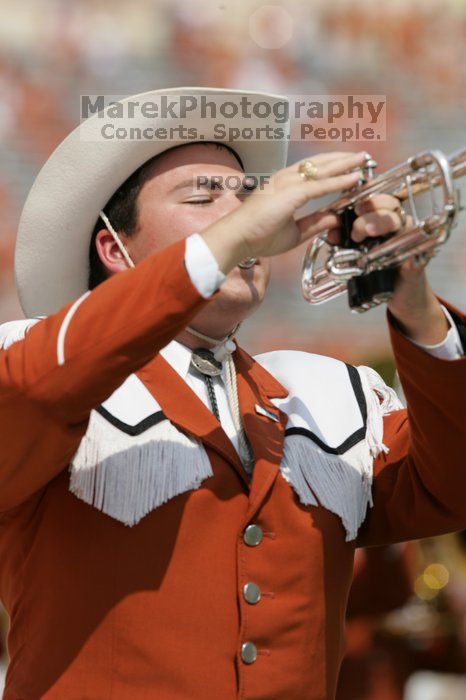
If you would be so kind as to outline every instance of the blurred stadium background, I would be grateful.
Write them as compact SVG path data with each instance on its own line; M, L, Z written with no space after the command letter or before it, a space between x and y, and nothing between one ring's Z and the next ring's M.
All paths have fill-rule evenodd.
M388 0L383 3L367 0L274 0L273 5L251 0L42 0L0 1L0 321L23 317L14 289L13 260L15 237L20 211L34 178L51 151L79 121L79 94L127 95L168 86L206 85L265 90L290 95L386 94L388 114L386 142L347 144L346 149L367 148L379 163L379 172L421 150L436 147L449 152L466 144L466 0ZM244 345L254 352L289 347L332 355L352 362L379 365L390 358L383 308L357 318L349 313L344 297L313 309L302 300L299 285L303 249L275 259L273 283L267 301L252 323L241 329ZM435 292L460 306L466 298L466 218L463 214L451 239L429 266ZM292 143L289 162L319 151L319 144ZM461 186L466 197L466 182Z

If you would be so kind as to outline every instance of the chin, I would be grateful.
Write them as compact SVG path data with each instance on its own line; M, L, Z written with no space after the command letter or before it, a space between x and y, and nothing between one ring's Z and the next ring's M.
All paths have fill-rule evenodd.
M237 325L253 314L263 301L269 279L268 268L260 269L260 265L249 270L241 270L237 268L230 273L222 285L219 293L199 314L196 319L204 328L203 332L214 337L219 337L228 333Z
M269 279L269 269L258 263L254 267L244 270L237 267L229 274L226 280L221 287L217 300L226 302L235 303L239 305L250 305L254 306L260 303L264 298Z

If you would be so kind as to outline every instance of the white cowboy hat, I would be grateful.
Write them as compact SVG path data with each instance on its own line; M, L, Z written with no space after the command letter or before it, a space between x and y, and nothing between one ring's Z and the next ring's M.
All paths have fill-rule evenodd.
M109 106L85 120L57 147L39 173L28 196L20 220L15 253L15 273L19 299L26 316L48 315L84 293L88 287L90 237L100 212L120 185L140 166L153 157L177 145L201 140L221 142L231 147L243 161L245 172L269 174L286 165L289 127L289 121L278 124L284 132L283 138L237 139L228 129L251 130L268 125L277 128L276 110L288 100L282 96L256 92L204 87L184 87L151 91L124 99L115 107ZM168 140L161 137L133 137L147 128L168 130L181 123L196 128L201 136ZM192 106L197 99L197 107L181 119L178 112L154 116L155 104L163 112L162 100ZM257 113L248 116L243 112L230 119L231 103L239 104L242 98L261 106ZM202 95L218 104L229 102L226 118L219 110L213 119L212 112L201 114ZM219 138L214 125L221 123L227 128L224 138ZM132 138L126 136L131 128L137 130Z

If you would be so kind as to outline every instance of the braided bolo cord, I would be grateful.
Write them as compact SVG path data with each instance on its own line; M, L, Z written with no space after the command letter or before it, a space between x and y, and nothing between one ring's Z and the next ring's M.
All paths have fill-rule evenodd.
M212 412L218 421L220 422L220 416L219 412L218 405L215 393L213 380L211 376L206 375L202 375L205 381L208 394L212 410Z

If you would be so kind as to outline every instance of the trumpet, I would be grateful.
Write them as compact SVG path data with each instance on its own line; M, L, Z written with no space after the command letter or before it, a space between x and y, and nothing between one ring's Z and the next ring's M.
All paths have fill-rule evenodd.
M378 176L374 176L375 162L368 156L363 167L360 183L321 211L332 211L342 218L342 241L337 245L330 244L326 232L313 238L306 251L302 271L302 290L305 300L312 304L319 304L347 292L350 309L355 312L363 312L389 300L394 290L398 267L411 257L421 256L428 260L435 255L439 246L447 242L460 210L459 193L455 189L454 181L466 174L466 149L461 149L448 156L438 150L426 151L409 158L406 162L392 168ZM367 238L359 245L350 239L352 225L357 216L354 210L358 203L376 194L390 194L409 206L410 223L389 237ZM416 198L426 192L428 203L428 212L421 216Z

